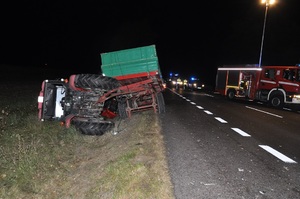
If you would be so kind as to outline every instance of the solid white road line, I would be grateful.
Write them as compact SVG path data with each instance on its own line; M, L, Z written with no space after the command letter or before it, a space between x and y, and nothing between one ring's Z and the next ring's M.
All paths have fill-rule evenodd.
M283 161L287 163L297 163L297 162L293 160L281 153L270 147L266 145L259 145L259 146L273 155Z
M207 94L203 94L206 96L211 97L215 97L213 95Z
M245 137L251 137L251 135L250 135L238 128L230 128L241 135Z
M283 116L277 115L272 113L257 109L252 107L247 106L245 107L259 112L260 112L274 116L279 118L283 118Z
M215 119L222 123L226 123L228 122L219 117L215 117Z
M284 107L283 109L288 111L292 111L292 109Z
M207 110L204 111L204 112L210 115L214 114L213 113Z

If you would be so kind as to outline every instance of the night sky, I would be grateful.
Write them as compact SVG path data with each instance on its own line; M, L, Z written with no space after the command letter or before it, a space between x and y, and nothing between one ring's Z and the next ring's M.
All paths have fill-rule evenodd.
M56 71L57 75L79 73L99 73L101 64L100 53L155 44L162 72L165 77L171 72L187 76L196 76L205 82L213 84L217 67L222 65L235 64L258 64L262 34L265 6L258 0L232 0L196 1L192 3L183 1L168 3L160 1L94 1L90 0L82 1L62 1L25 0L1 3L1 54L0 63L1 67L16 66L30 69L37 68L45 68L50 71ZM262 65L294 65L300 63L300 0L277 0L277 3L269 8L267 20L262 61Z

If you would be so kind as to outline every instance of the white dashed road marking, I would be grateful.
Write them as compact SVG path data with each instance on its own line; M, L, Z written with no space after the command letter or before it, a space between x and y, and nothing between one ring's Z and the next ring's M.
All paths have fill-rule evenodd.
M214 114L213 113L207 110L204 111L204 112L210 115Z
M251 135L250 135L238 128L230 128L241 135L245 137L251 137Z
M297 163L297 162L288 157L272 148L266 145L260 145L258 146L262 148L284 162L289 163ZM278 115L272 113L257 109L252 107L246 106L246 108L254 110L260 112L270 115L275 116L273 117L283 118L282 116ZM238 128L230 128L242 136L247 137L252 137L249 134ZM179 94L177 94L181 97L192 104L195 105L196 103ZM219 117L215 117L215 119L222 123L228 123L228 122ZM204 112L210 115L213 115L213 113L207 110L204 110ZM203 109L203 107L199 106L195 106L199 109Z
M262 148L276 157L283 161L287 163L297 163L297 162L293 160L281 153L270 147L266 145L258 145Z
M215 119L222 123L226 123L228 122L219 117L215 117Z

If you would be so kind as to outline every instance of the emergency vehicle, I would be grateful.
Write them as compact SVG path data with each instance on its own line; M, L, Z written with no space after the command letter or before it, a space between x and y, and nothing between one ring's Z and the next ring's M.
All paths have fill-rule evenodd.
M258 65L224 65L223 67L219 67L217 71L216 80L216 91L222 95L230 99L241 97L263 102L267 102L272 106L278 108L283 108L283 106L287 104L296 105L297 109L300 104L300 66L264 66L258 67Z

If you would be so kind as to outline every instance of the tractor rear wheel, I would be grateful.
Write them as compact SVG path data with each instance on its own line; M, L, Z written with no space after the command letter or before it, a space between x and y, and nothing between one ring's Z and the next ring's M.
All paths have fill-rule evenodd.
M114 78L101 75L97 74L77 74L75 78L75 82L74 82L76 87L86 89L96 89L111 90L119 87L120 85L119 81L118 80Z
M71 124L73 124L78 131L85 135L95 135L99 136L112 129L113 129L114 125L114 123L110 121L106 121L100 118L81 118L80 117L72 119Z

